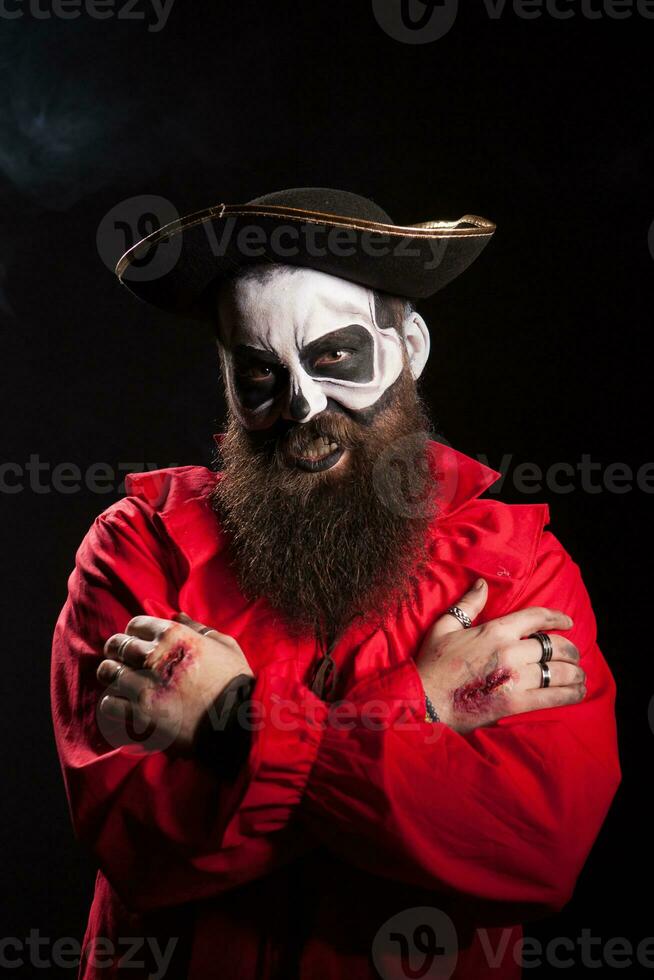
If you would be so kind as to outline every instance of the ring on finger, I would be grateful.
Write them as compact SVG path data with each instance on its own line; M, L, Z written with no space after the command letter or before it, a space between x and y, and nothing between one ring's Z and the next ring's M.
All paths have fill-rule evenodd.
M120 663L117 667L111 680L111 685L116 686L119 682L121 676L123 672L127 669L127 665L124 663Z
M549 666L547 663L539 663L540 668L541 672L541 681L540 688L546 688L550 686L551 678L551 674Z
M537 639L541 645L542 653L539 663L542 665L547 663L552 659L553 651L553 646L551 638L547 633L538 631L529 635L529 638Z
M463 627L464 629L468 629L472 627L472 621L468 615L458 606L452 604L446 611L447 614L454 616Z
M198 632L203 635L207 635L211 633L215 633L218 635L216 630L215 629L211 627L206 626L201 629Z
M117 650L116 658L119 660L124 660L125 650L135 637L129 636L122 640Z

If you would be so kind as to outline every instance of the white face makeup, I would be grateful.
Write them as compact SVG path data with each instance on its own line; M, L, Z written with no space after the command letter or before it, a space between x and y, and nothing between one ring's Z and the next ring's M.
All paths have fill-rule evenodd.
M328 407L328 398L353 413L372 407L399 376L403 366L402 349L405 345L413 378L420 376L429 352L429 333L420 315L412 311L404 322L405 343L395 329L377 326L372 291L365 287L315 270L280 266L267 278L245 277L219 291L220 342L227 394L234 412L245 429L269 428L279 416L304 424Z

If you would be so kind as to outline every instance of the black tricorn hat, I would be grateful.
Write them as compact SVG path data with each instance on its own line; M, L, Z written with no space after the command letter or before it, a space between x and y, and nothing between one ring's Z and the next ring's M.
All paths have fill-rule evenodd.
M142 300L159 308L196 319L210 318L210 287L247 265L266 263L293 265L318 270L374 289L413 300L429 297L462 273L477 258L495 231L493 222L471 214L454 221L429 221L408 225L396 225L384 210L367 198L349 192L323 188L295 188L268 194L241 205L219 204L168 223L135 244L118 261L115 272L121 282Z

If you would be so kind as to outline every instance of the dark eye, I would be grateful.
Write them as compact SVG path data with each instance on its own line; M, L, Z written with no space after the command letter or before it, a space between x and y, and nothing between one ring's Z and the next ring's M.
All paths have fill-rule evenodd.
M349 357L352 352L348 349L342 348L338 348L326 352L318 357L314 363L316 364L325 363L329 365L340 362Z
M247 367L237 367L236 372L239 376L245 378L250 381L256 382L269 380L273 375L272 369L266 365L251 365Z

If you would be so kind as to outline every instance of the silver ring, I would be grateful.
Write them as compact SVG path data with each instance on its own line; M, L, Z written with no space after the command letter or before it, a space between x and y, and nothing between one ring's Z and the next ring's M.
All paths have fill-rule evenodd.
M127 669L127 664L121 663L116 670L112 679L110 683L112 686L116 686L118 684L123 671Z
M551 638L546 632L536 632L529 635L529 638L537 639L541 645L542 653L539 663L544 664L548 662L552 659L553 651L553 646Z
M454 616L463 627L465 629L471 628L473 624L470 618L460 607L453 605L446 610L446 613Z
M550 669L547 663L539 663L540 668L541 672L541 681L540 688L546 688L550 686L551 678L551 674Z
M211 627L204 627L198 631L199 633L203 635L207 635L212 632L218 634L218 631Z
M124 653L127 647L132 641L135 637L129 636L122 641L117 650L116 657L119 660L123 661L124 657Z

